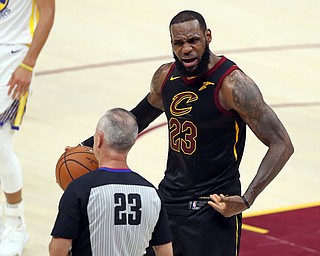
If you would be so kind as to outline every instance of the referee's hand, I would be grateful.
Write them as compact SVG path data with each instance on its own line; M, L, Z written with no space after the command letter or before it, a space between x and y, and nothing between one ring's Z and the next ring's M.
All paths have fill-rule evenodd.
M209 196L212 201L209 201L208 204L214 209L219 212L225 217L230 217L232 216L240 213L247 209L247 207L243 200L240 196L236 195L237 196L226 196L222 194L218 195L217 194L213 194Z

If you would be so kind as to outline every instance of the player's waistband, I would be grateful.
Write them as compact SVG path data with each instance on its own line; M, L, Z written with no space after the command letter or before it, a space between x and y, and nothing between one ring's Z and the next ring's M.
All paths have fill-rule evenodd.
M208 205L208 201L212 200L208 197L202 197L197 200L189 201L187 205L187 209L192 210L199 210L205 206Z
M205 207L205 206L209 206L207 202L211 199L208 197L203 197L195 200L184 202L186 203L178 203L170 204L166 203L166 207L167 213L174 215L185 216L193 214L194 212L199 210Z

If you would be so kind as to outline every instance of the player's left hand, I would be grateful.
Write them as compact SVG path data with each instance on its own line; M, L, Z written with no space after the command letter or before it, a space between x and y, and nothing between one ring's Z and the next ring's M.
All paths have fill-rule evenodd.
M9 96L12 92L12 99L18 99L26 93L28 92L32 77L32 72L29 71L19 66L18 66L14 72L13 72L8 84L9 88L8 93Z
M224 217L230 217L232 216L240 213L247 209L247 207L240 196L226 196L222 194L218 195L217 194L213 194L209 196L212 201L209 201L208 204L217 211L221 213Z

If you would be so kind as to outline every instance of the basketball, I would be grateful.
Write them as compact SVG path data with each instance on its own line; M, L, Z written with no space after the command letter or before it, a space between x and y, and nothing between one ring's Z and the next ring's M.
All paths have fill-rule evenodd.
M63 191L66 189L70 182L79 177L98 168L98 162L93 153L93 149L91 147L83 146L77 146L66 151L61 155L57 162L55 171L56 181Z

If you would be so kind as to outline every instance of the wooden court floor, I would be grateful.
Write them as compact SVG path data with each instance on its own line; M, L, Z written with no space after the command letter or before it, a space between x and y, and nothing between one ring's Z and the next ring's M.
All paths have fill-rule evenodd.
M15 146L23 169L25 185L24 192L27 225L30 233L30 239L25 248L24 256L48 255L47 249L51 230L57 211L57 206L62 192L55 182L54 171L56 162L66 145L75 145L92 134L98 119L108 108L121 107L131 109L147 94L152 75L161 64L172 60L168 26L170 19L178 12L185 9L191 9L202 13L213 33L213 41L210 46L213 52L224 55L231 59L258 84L267 103L271 105L286 127L295 146L295 153L279 175L258 198L247 214L284 207L320 202L320 138L319 134L320 118L320 85L318 77L320 69L320 2L316 0L252 1L190 1L149 1L141 0L133 1L62 1L56 0L56 20L50 37L37 64L37 72L33 84L34 89L21 130L15 135ZM164 117L160 117L150 127L160 126L139 138L129 157L129 165L157 185L162 177L165 167L167 144L167 134ZM247 187L267 149L249 131L247 145L241 168L241 177L243 189Z

